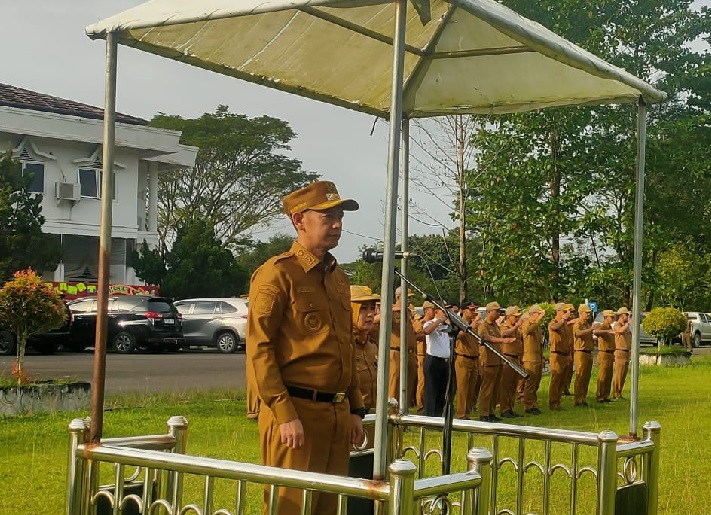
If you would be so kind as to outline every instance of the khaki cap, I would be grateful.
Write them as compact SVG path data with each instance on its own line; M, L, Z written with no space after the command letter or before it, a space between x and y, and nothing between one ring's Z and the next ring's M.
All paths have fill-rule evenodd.
M299 213L309 210L325 210L339 206L348 211L354 211L359 209L359 205L356 201L349 199L341 199L334 183L330 181L316 181L283 197L283 206L284 212L288 215Z
M540 305L536 304L535 304L531 306L530 307L528 310L529 313L545 313L545 310L542 309Z
M380 299L380 295L372 292L371 288L367 286L355 285L351 285L350 288L351 302L365 302Z
M424 301L422 305L422 308L425 309L431 308L435 308L435 306L432 302L428 301Z
M506 308L505 313L506 316L521 316L522 312L518 306L510 306Z
M491 311L500 309L500 306L498 302L494 301L492 302L491 302L486 305L486 309L487 311Z
M566 303L564 307L565 311L566 310L574 311L575 309L574 305L569 303Z
M615 312L614 310L609 310L603 310L602 314L604 318L605 317L614 317L616 313Z
M617 315L626 314L630 314L628 308L623 306L624 307L619 308L617 312Z
M580 313L585 312L589 313L592 312L591 308L586 304L580 304L577 311Z
M555 303L554 309L556 312L565 310L566 309L566 305L563 303L557 303L556 305Z
M400 286L396 288L395 293L396 296L401 296L401 286ZM413 297L414 295L414 293L408 288L407 292L407 296L409 297Z

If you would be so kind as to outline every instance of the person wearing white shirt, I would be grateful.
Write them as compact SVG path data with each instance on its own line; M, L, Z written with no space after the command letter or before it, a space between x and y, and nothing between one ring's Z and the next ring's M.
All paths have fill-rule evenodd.
M449 375L450 344L449 327L445 313L434 306L431 302L425 301L423 307L426 321L423 326L423 331L426 336L426 354L424 366L425 380L425 389L424 412L425 416L442 416L444 408L446 392Z

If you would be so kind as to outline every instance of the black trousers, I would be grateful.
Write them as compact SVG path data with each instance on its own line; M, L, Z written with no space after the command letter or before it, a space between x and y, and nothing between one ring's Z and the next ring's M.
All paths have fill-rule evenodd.
M424 366L425 386L424 415L439 417L443 415L447 385L449 373L449 363L447 359L436 357L428 354L425 358Z

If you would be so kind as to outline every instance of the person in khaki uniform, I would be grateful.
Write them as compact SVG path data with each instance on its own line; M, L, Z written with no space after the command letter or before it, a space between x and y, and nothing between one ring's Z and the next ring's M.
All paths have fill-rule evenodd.
M563 384L563 390L562 395L567 396L571 396L570 388L574 372L574 339L573 326L576 321L575 316L575 306L572 304L565 304L565 309L569 311L571 315L565 328L564 337L566 340L568 348L570 348L569 361L564 373Z
M350 445L363 442L362 420L365 410L357 376L348 278L329 251L337 246L341 235L344 210L357 210L359 205L355 201L341 199L333 183L319 180L284 197L283 206L297 232L297 237L290 250L267 261L252 276L249 295L250 303L247 324L247 357L252 363L261 404L258 418L261 444L262 463L270 466L342 475L348 474ZM278 488L278 514L297 515L302 511L303 490L289 488ZM311 514L328 515L337 512L338 496L313 492ZM269 487L265 487L265 514L268 510Z
M615 400L622 399L622 393L626 379L629 363L631 344L631 330L629 324L629 311L627 307L622 307L617 311L618 319L613 329L615 336L614 370L613 377L613 395Z
M475 405L475 393L474 388L477 378L479 370L479 345L475 337L470 334L460 331L456 337L455 348L455 370L457 393L456 409L455 416L460 419L469 420L469 416L473 410ZM469 305L465 305L462 311L461 315L464 321L471 325L475 317L473 309Z
M426 352L426 341L423 329L424 317L415 313L413 320L413 326L416 336L416 351L417 373L417 377L415 401L415 405L417 414L424 414L424 394L425 390L424 363Z
M520 365L523 352L523 339L521 329L523 323L522 312L518 306L508 306L505 311L505 320L501 327L501 333L503 337L509 337L515 340L511 343L502 344L502 351L504 355L514 362ZM514 413L518 375L510 366L503 366L501 373L499 392L499 401L501 416L503 418L514 418L521 415Z
M549 391L549 408L553 411L560 411L566 370L570 360L570 349L566 335L568 322L571 317L571 313L563 303L557 303L555 307L556 314L554 319L548 324L550 351L550 367L551 375Z
M480 358L482 369L482 378L478 401L479 420L486 422L501 422L500 418L495 416L495 407L499 398L499 387L502 368L502 359L483 345L480 348ZM481 338L497 350L501 352L501 345L513 343L515 338L505 338L501 336L500 329L497 323L499 316L500 305L496 302L491 302L486 305L486 318L478 325L478 333Z
M575 406L587 406L587 396L592 368L592 352L594 347L593 338L593 331L589 319L591 311L590 307L586 304L581 304L578 308L579 317L572 326L575 340L574 341L575 376L574 393L574 400Z
M375 302L381 298L378 294L373 294L370 287L351 285L350 289L351 301L351 307L353 315L353 331L355 346L355 353L356 371L363 400L364 407L367 413L374 413L376 408L377 394L377 367L378 347L370 332L372 328L375 311ZM369 426L364 430L368 447L372 447L374 442L374 426Z
M615 319L615 312L612 310L603 310L603 322L593 330L593 334L597 336L597 345L598 351L597 355L598 375L596 394L596 399L598 403L603 403L610 402L610 395L613 372L613 368L615 347L615 335L612 329L612 325Z
M407 340L406 345L403 346L400 339L401 333L401 323L403 312L401 308L402 302L400 286L395 291L395 302L393 308L391 341L390 348L390 364L388 394L388 398L400 399L400 366L401 354L403 347L407 350L408 356L408 368L407 372L408 394L408 407L414 403L416 394L417 380L416 335L409 309L404 309L404 316L407 324L406 328ZM408 297L414 296L408 290ZM404 303L407 307L407 298Z
M523 400L525 413L533 415L538 415L542 414L538 406L537 392L541 381L543 366L543 356L542 351L543 345L542 330L541 332L540 322L546 312L538 305L534 304L528 309L528 315L525 319L521 327L521 331L523 340L523 358L522 362L524 369L528 374L528 377L524 379Z
M251 361L252 360L246 360L246 388L247 416L247 420L257 421L260 405L260 401L256 384L256 379Z

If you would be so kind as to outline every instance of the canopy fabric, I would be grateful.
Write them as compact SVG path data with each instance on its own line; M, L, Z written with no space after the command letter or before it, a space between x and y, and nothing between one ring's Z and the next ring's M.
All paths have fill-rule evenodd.
M102 39L113 30L122 44L280 90L384 117L388 116L392 79L395 3L381 0L200 0L153 0L87 27L87 36ZM410 118L464 113L479 114L522 112L554 106L635 102L641 97L648 103L664 100L665 94L623 70L613 66L493 0L431 0L432 21L423 25L415 9L409 10L406 29L405 79L402 112Z

